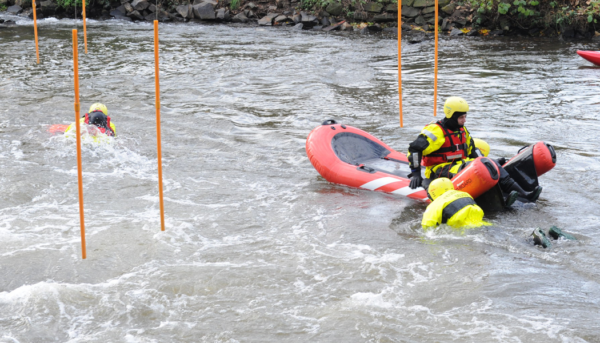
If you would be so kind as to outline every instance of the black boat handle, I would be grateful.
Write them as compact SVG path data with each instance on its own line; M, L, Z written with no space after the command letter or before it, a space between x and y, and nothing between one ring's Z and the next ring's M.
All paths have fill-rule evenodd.
M331 119L327 120L326 120L321 124L324 125L330 125L337 124L337 122L335 120Z
M554 163L556 163L557 157L555 150L553 146L549 144L546 144L546 145L550 152L553 164Z
M357 169L365 172L371 173L375 173L375 169L368 167L364 165L360 165Z

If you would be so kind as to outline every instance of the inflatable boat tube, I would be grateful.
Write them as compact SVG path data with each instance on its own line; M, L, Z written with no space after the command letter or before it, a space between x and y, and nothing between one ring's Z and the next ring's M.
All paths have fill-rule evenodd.
M410 180L408 176L411 173L406 155L396 151L378 139L366 132L350 126L338 124L333 120L327 120L320 126L311 131L307 138L306 145L306 152L313 166L327 181L352 187L402 195L416 200L429 201L426 190L421 187L414 189L409 188ZM456 189L464 191L476 198L497 184L499 177L499 170L493 162L486 158L479 158L470 164L452 179Z
M492 161L485 157L480 157L470 163L461 171L451 179L454 185L455 189L469 193L474 199L476 199L497 184L499 180L500 172L497 165Z
M69 125L67 124L54 124L50 126L47 131L50 133L54 134L57 133L64 133L66 129L67 129Z
M531 191L539 185L538 177L544 174L556 166L557 157L554 148L549 144L542 142L537 143L521 148L517 155L512 158L503 166L513 179L519 183L524 190Z
M595 51L577 50L577 54L583 58L596 65L600 65L600 51Z

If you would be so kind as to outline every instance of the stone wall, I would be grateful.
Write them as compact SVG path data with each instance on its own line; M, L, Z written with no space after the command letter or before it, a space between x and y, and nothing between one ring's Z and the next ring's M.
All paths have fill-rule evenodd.
M397 34L398 4L391 1L369 2L363 3L346 0L330 3L323 8L301 9L304 4L299 0L264 0L242 1L236 6L232 0L169 0L170 2L159 2L157 7L155 2L144 0L115 0L109 8L101 7L97 4L88 6L86 15L91 18L108 19L112 18L130 21L152 21L156 19L160 21L199 22L234 22L268 26L294 26L299 29L326 30L351 30L363 33L383 31ZM521 34L535 36L557 34L552 30L543 30L538 28L527 30L507 30L503 27L484 29L473 25L474 10L454 0L438 0L438 24L441 31L451 36L470 35L490 35ZM401 4L403 32L417 31L418 36L425 32L432 33L435 25L435 0L400 0ZM73 11L60 8L54 0L36 2L38 9L38 18L52 16L73 17ZM10 13L32 17L31 0L0 0ZM573 31L573 37L577 37L577 32ZM586 32L581 35L590 37Z

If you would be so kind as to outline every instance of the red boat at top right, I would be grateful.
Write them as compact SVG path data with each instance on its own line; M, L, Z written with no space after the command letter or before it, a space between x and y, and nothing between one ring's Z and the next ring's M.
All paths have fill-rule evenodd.
M583 58L595 64L595 65L600 66L600 51L593 51L579 50L578 49L577 54Z

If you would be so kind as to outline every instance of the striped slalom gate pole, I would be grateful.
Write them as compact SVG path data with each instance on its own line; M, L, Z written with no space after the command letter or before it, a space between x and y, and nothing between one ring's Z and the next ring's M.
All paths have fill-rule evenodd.
M79 83L78 76L78 53L77 30L73 28L72 32L73 46L74 77L75 103L74 101L76 131L77 151L78 184L79 198L80 228L81 241L82 255L82 259L86 259L86 249L84 215L83 197L82 174L81 132L80 123Z
M437 95L438 63L438 10L439 12L438 5L438 0L435 0L435 45L434 68L434 118L437 114Z
M401 13L402 1L398 0L398 81L399 103L399 113L400 127L403 128L403 122L402 99L402 88L401 67L401 36L402 32L401 23L402 25L401 17Z
M83 26L84 38L84 42L85 54L89 53L88 52L87 47L87 40L86 21L86 9L85 4L86 0L82 0L82 10Z
M155 78L156 100L156 119L157 141L158 172L159 192L160 213L161 221L161 231L165 231L164 206L163 196L162 167L161 138L160 115L160 99L159 76L159 53L158 46L159 42L158 35L158 20L154 20L154 44L155 66Z
M36 5L35 0L33 0L32 3L33 12L34 28L35 43L36 49L37 64L39 64L40 63L39 56L38 35L37 26L37 22Z

